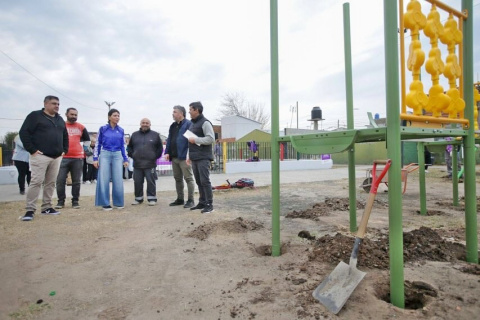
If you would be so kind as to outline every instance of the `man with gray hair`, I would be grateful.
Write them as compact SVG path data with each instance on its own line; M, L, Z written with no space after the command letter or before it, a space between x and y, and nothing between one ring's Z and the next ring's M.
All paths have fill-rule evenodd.
M173 117L174 121L170 127L165 150L165 159L172 162L172 167L174 178L176 183L177 199L170 204L170 206L174 206L183 205L185 209L194 207L194 193L195 185L192 168L186 161L188 150L188 140L184 137L184 133L187 131L192 122L185 118L186 114L186 110L183 106L177 105L173 107ZM184 201L184 184L183 179L187 183L188 195L187 202Z

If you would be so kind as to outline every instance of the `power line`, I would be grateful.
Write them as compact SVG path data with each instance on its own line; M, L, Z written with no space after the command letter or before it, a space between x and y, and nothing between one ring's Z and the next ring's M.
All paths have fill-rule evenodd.
M88 106L80 102L79 102L56 89L51 86L42 80L34 74L20 64L3 51L0 48L0 52L22 69L33 77L40 82L49 88L58 93L64 97L78 104L87 108L100 110L104 110L103 108L99 108Z

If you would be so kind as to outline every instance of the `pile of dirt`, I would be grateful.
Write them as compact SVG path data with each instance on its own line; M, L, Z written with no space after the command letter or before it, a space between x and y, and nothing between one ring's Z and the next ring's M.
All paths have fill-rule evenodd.
M334 211L349 211L350 207L349 198L326 198L323 203L316 203L310 208L302 211L298 211L294 210L286 215L286 218L297 218L310 219L318 222L320 216L328 216ZM357 200L357 209L363 209L366 205Z
M263 228L263 225L254 221L247 220L240 217L235 219L230 221L221 221L202 225L194 229L194 230L187 234L187 238L188 237L196 238L200 240L204 240L208 238L210 234L218 232L233 233L240 233L257 230Z
M412 231L403 233L404 249L404 261L409 262L429 260L434 261L452 261L461 260L465 261L465 246L462 244L446 241L435 231L427 227L423 227ZM349 261L355 238L338 233L334 236L326 235L315 241L313 250L308 257L310 262L316 261L329 263L335 265L342 261L348 263ZM381 269L389 269L388 240L388 235L380 234L376 240L365 238L360 247L358 265L363 267Z

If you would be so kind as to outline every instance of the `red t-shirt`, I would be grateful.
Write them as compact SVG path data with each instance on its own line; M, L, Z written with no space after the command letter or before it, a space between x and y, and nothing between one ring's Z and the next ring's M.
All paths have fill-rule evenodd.
M85 128L82 124L76 122L72 124L66 121L66 128L68 133L69 141L69 148L67 154L64 155L64 158L85 158L84 151L82 141L90 141L88 134ZM86 140L85 133L88 137Z

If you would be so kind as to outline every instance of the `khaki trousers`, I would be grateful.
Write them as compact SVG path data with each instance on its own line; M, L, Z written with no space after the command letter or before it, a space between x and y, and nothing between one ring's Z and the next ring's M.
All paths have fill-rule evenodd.
M171 159L172 163L172 169L174 178L176 183L177 199L180 200L184 200L184 179L187 184L188 196L187 200L194 200L195 181L193 176L192 165L187 165L186 160L181 160L177 158Z
M43 184L43 193L41 209L42 211L53 207L52 202L52 198L55 188L55 184L62 159L61 155L55 159L39 154L34 156L30 155L31 182L26 195L26 211L36 211L36 203L38 199L40 191Z

